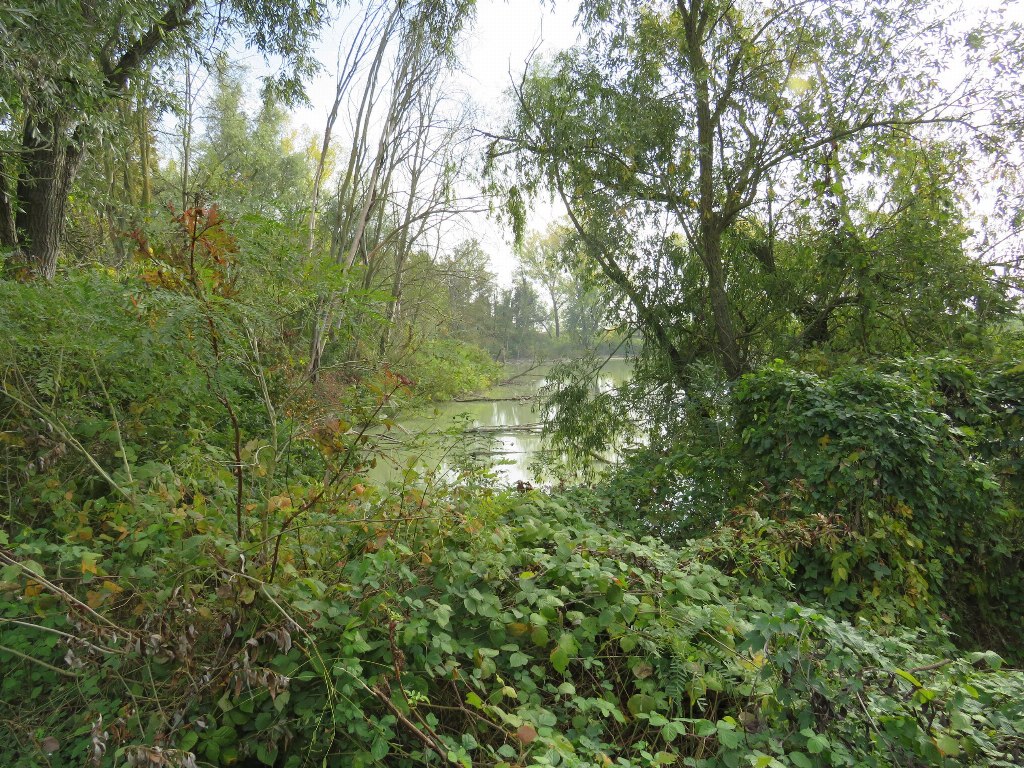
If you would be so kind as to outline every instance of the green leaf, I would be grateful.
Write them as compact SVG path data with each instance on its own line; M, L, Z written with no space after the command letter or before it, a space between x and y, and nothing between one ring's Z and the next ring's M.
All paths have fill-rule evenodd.
M818 754L825 750L828 746L828 741L826 736L816 734L809 737L807 741L807 749L810 754Z
M646 694L636 694L629 698L627 702L627 708L630 713L634 715L651 713L655 711L657 707L657 702L655 698Z
M895 668L893 671L896 675L909 682L916 687L920 689L923 685L915 676L908 672L899 668Z
M272 766L275 764L277 758L278 750L277 746L274 744L268 745L261 743L257 746L256 755L258 760L265 765Z
M935 740L936 745L944 757L945 756L955 757L959 755L961 750L960 745L957 739L949 734L940 734Z
M372 743L370 752L374 760L381 761L390 752L390 745L389 740L383 735L385 734L378 733L375 737Z
M191 751L198 741L198 733L195 731L188 731L182 735L182 736L178 743L177 747L178 749L186 752Z
M539 647L545 647L549 641L549 634L547 628L543 626L538 626L533 629L530 636L533 643Z

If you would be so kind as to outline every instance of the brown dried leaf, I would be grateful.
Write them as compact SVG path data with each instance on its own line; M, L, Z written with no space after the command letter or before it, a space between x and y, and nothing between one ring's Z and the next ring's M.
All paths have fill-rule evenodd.
M531 724L524 724L517 729L516 736L525 746L531 743L537 738L537 731Z

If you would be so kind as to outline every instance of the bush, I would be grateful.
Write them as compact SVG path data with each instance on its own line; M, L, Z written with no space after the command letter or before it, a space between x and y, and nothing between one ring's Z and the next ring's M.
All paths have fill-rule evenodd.
M803 548L794 558L794 579L802 595L853 615L861 613L890 622L935 624L946 616L968 643L1017 642L1009 628L1019 626L1022 583L1006 562L1019 556L1020 515L1008 500L998 477L975 449L976 439L949 419L942 409L950 404L927 383L904 374L910 365L890 374L852 368L827 379L776 367L743 378L734 395L737 423L742 431L744 479L759 490L749 506L776 520L814 517L835 521L843 530L834 545Z
M145 757L159 754L166 764L257 765L392 765L737 766L1014 765L1022 758L1024 676L1002 670L995 654L943 659L923 650L913 632L882 638L809 609L752 595L737 598L736 581L703 563L700 553L640 542L587 522L588 499L449 494L380 502L353 494L354 514L314 514L317 538L289 556L278 580L270 583L258 562L246 567L221 513L198 499L187 500L171 476L163 475L138 505L89 510L97 528L89 543L27 530L3 544L0 656L5 666L0 715L13 734L0 747L5 766L37 765L46 751L59 764L142 764ZM118 525L135 532L118 541Z

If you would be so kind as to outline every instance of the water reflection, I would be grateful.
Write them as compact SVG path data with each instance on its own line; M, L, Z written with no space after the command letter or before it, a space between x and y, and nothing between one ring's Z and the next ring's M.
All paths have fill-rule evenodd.
M392 432L397 442L386 451L388 461L379 461L369 478L376 482L400 479L410 467L420 472L448 472L468 462L494 462L496 475L504 482L530 481L533 476L530 467L544 449L541 436L542 426L539 392L547 382L545 375L551 369L549 364L526 371L509 383L464 400L439 404L433 414L400 420L400 428ZM628 380L631 365L624 359L612 359L603 367L597 385L605 393Z

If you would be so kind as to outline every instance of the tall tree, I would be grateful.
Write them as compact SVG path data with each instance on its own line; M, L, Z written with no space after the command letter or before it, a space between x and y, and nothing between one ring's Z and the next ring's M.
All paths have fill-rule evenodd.
M202 35L218 33L220 21L260 50L282 56L286 64L273 82L281 91L296 94L300 79L314 68L309 47L312 36L324 19L325 0L117 0L103 3L41 0L26 7L0 9L0 26L9 33L5 38L6 55L0 59L0 102L5 110L0 123L0 177L17 179L0 197L0 233L7 248L19 248L36 274L49 280L55 274L71 188L85 156L96 147L104 131L118 130L119 107L133 82L145 79L160 58L177 46L191 47Z
M453 168L446 159L458 142L436 117L443 94L438 84L455 64L455 42L475 9L475 0L381 0L366 11L356 29L347 54L340 56L335 97L326 125L313 190L314 201L307 244L311 255L318 252L315 221L323 178L322 165L331 147L340 108L347 102L352 107L351 144L346 163L340 169L333 213L328 230L329 258L347 277L360 261L367 269L363 280L366 287L381 265L375 261L386 254L394 257L391 286L393 301L386 312L392 322L400 306L403 265L432 215L450 215L445 199ZM326 291L315 316L310 348L310 377L317 375L344 292ZM377 348L387 348L389 335L385 330ZM423 208L424 190L429 190L433 199Z
M565 306L572 298L572 286L569 275L563 264L561 254L570 233L563 224L553 224L543 233L535 233L526 238L519 249L519 260L527 277L542 286L551 305L552 331L555 339L560 338L562 329L562 317Z
M505 189L511 188L509 211L521 220L523 196L546 186L562 198L574 227L605 275L625 298L650 347L664 358L680 381L694 358L710 354L729 379L742 374L762 350L760 317L751 317L744 299L765 292L764 276L776 257L778 210L791 208L808 189L795 182L815 168L827 168L828 188L837 190L859 176L886 179L888 158L903 151L907 136L927 137L941 127L967 124L985 97L968 81L950 90L941 89L934 74L965 51L962 39L952 36L938 9L929 1L786 0L760 4L722 0L665 0L642 4L591 0L583 5L588 41L531 70L515 93L516 117L505 135L496 136L490 156ZM814 326L828 298L794 295L792 286L778 286L770 298L810 303L796 319ZM840 214L839 232L856 221Z

